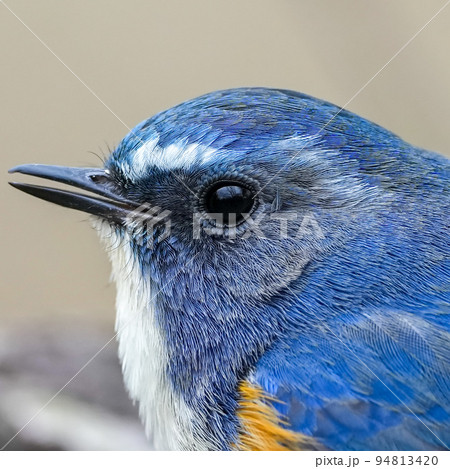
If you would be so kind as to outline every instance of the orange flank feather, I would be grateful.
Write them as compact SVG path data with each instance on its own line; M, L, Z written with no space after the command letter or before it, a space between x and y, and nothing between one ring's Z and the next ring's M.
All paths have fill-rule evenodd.
M237 389L241 397L237 413L241 426L239 442L237 449L245 451L281 451L317 449L319 445L312 438L293 431L286 428L286 423L270 403L275 401L274 397L269 396L258 386L253 385L246 381L242 381Z

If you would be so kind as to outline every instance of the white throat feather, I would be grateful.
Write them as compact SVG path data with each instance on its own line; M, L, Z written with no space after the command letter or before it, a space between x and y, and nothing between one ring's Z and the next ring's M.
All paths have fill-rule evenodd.
M96 220L94 225L106 247L112 266L112 277L117 287L116 310L116 329L119 346L119 358L121 362L125 385L133 402L138 402L140 416L144 423L146 432L156 450L209 450L215 448L204 438L199 438L198 434L204 434L202 420L173 389L166 372L168 361L168 356L163 335L155 318L155 297L160 287L151 284L150 279L143 281L140 267L134 260L129 237L126 231L119 236L113 227L104 221Z

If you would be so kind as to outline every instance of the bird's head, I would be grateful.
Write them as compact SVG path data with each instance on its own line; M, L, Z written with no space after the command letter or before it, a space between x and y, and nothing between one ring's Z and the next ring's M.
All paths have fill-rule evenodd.
M281 332L289 320L286 313L293 285L324 258L335 252L360 230L370 228L369 220L389 203L392 174L398 174L403 142L385 130L333 105L299 93L255 88L215 92L182 104L145 121L132 130L112 153L102 169L82 169L36 165L19 166L13 170L75 186L91 193L86 194L15 183L16 187L40 198L94 215L101 235L109 246L120 297L118 304L123 310L138 309L150 302L167 355L167 371L175 388L191 400L212 399L216 389L233 391L238 381L247 374L260 355ZM223 393L222 412L232 406Z
M342 239L350 218L380 206L384 201L380 183L387 173L376 173L382 162L387 169L392 161L383 151L396 137L378 127L330 104L299 93L264 89L237 89L212 93L182 104L145 121L132 130L112 153L102 169L53 167L40 165L24 165L11 170L61 182L95 193L96 197L23 184L13 183L17 188L55 203L87 212L98 217L103 234L127 246L144 273L143 280L153 277L162 285L181 268L192 273L195 285L184 292L189 296L215 294L216 301L234 302L253 301L262 296L269 298L302 273L305 266Z

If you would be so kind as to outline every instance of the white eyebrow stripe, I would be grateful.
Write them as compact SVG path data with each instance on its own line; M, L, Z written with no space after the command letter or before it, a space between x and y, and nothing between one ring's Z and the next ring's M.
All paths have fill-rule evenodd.
M186 139L181 139L165 147L158 146L159 138L155 137L147 141L135 151L128 166L132 173L135 179L140 179L145 177L152 166L166 170L182 169L181 168L187 169L191 167L195 164L205 164L212 160L217 149L197 143L193 143L187 144Z
M132 162L133 170L136 174L140 174L144 171L148 164L148 155L150 155L154 152L159 140L158 136L154 137L156 138L151 139L146 142L134 153Z
M155 133L152 137L142 143L140 147L132 153L128 160L121 162L122 170L130 176L132 180L137 181L145 178L152 171L152 167L163 170L172 171L178 169L188 169L195 165L207 165L220 155L222 156L230 150L219 148L202 143L195 142L189 143L187 137L181 137L177 140L164 147L159 144L160 140L160 135ZM287 139L274 141L271 145L274 149L278 149L286 147L300 147L301 153L305 156L309 147L314 143L314 138L307 138L300 136L295 136ZM232 153L236 155L247 153L247 149L243 148L239 150L233 149Z

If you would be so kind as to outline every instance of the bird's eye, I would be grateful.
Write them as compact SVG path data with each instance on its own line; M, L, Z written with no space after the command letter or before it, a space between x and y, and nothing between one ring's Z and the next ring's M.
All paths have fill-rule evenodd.
M255 203L255 194L247 187L236 182L221 182L214 185L205 193L205 210L215 218L218 216L223 219L220 221L225 225L236 225L240 223L244 220L246 214L250 213Z

